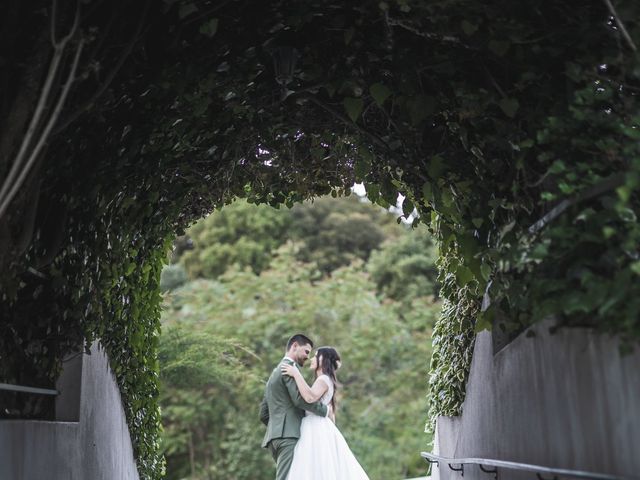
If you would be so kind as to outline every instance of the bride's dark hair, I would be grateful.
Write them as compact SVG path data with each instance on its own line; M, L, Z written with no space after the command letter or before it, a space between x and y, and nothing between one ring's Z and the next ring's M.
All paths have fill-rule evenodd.
M341 364L340 356L335 348L327 346L321 347L316 350L316 356L318 360L318 369L323 373L329 376L333 383L334 389L334 393L331 400L331 405L334 412L336 411L336 405L335 398L338 385L335 372L340 368Z

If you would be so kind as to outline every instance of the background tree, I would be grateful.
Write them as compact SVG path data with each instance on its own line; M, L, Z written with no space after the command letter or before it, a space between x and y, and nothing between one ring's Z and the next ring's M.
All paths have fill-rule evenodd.
M230 265L237 264L243 267L248 267L257 274L267 267L271 258L271 252L285 241L291 224L291 216L284 211L264 206L256 206L243 201L236 202L196 223L189 231L188 237L191 242L192 247L176 258L181 260L191 278L214 278L225 272Z
M161 273L160 282L160 288L162 292L174 289L184 284L188 279L188 277L184 267L182 264L171 264L164 267Z
M326 274L357 259L367 260L372 250L376 248L387 238L395 238L400 230L395 227L394 217L385 210L356 195L344 198L322 197L297 205L290 209L274 209L263 205L258 207L240 199L191 226L186 235L175 240L172 260L184 266L190 278L215 278L223 273L231 265L235 264L242 268L248 267L256 274L267 268L273 257L273 252L286 241L294 242L297 248L296 257L304 261L315 263L322 274ZM174 270L168 270L165 275L172 275Z
M168 460L168 478L210 479L215 478L256 478L245 474L232 463L239 456L233 452L246 442L252 443L257 440L254 418L243 414L262 384L251 367L255 360L251 354L231 339L218 337L206 328L194 330L190 325L180 323L167 326L160 343L159 358L161 364L161 403L163 407L163 447ZM253 471L262 471L270 466L266 457L255 453L255 449L247 449L242 452Z
M378 292L384 296L399 301L438 294L437 280L438 272L435 262L437 258L437 248L432 238L421 229L415 232L408 232L392 242L387 241L382 249L373 252L367 266L372 280L376 285Z
M398 236L398 229L394 227L394 218L379 207L372 207L368 201L363 201L356 196L352 196L345 199L337 200L330 197L322 197L314 200L313 204L295 205L292 210L293 221L292 228L292 235L304 242L304 246L298 251L298 258L304 261L315 263L323 274L327 274L339 267L347 265L357 258L366 261L373 250L379 247L385 238Z

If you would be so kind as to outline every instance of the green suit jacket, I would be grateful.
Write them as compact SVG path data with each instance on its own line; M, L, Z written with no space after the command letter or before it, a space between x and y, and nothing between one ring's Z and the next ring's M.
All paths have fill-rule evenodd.
M266 448L271 440L277 438L299 438L301 421L304 416L304 411L307 410L320 416L326 416L328 407L320 402L309 404L301 397L295 381L292 377L283 375L280 368L282 362L293 366L294 362L284 358L272 372L266 386L265 394L260 406L260 420L268 427L261 446Z

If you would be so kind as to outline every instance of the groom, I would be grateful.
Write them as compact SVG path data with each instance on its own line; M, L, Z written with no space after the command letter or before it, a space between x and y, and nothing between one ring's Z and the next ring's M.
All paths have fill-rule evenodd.
M309 404L303 400L293 378L282 374L280 364L285 363L301 368L308 358L313 346L312 341L304 335L297 334L289 339L285 356L273 371L266 385L265 394L260 406L260 420L268 427L262 443L263 448L269 448L276 463L276 480L286 480L292 463L295 446L300 436L300 427L305 409L321 416L327 416L327 407L320 402Z

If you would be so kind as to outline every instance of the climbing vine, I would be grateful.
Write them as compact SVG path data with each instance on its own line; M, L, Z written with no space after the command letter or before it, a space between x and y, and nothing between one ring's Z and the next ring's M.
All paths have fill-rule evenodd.
M465 396L465 388L469 373L474 343L476 320L479 312L478 295L468 284L461 288L457 288L456 279L448 265L442 265L450 259L443 256L440 263L442 289L441 293L445 299L439 320L435 324L433 335L433 352L431 360L430 391L436 394L430 399L429 417L425 428L429 431L433 431L436 419L438 415L456 416L461 413L461 406Z

